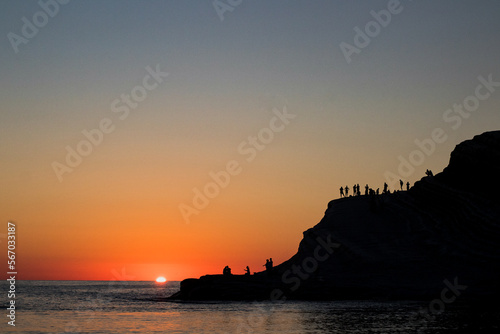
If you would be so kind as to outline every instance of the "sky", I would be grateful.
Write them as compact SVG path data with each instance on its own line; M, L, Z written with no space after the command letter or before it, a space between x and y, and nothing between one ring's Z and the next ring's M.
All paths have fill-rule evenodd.
M0 234L1 260L7 262L7 222L16 223L16 278L30 280L154 280L158 275L173 280L218 273L228 264L237 275L248 265L253 273L261 270L270 256L276 265L295 255L303 232L320 221L330 200L338 198L340 186L359 184L381 189L386 181L393 190L400 179L412 184L423 176L427 168L439 173L448 163L450 153L457 144L483 132L499 129L500 75L500 2L492 0L436 1L335 1L195 0L176 1L60 0L22 1L0 1Z

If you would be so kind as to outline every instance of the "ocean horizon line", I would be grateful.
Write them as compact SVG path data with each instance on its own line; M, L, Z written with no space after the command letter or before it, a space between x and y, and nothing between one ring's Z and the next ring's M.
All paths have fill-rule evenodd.
M101 280L98 279L94 280L66 280L62 279L56 280L33 279L32 279L16 279L16 283L18 281L27 281L48 282L156 282L154 279L150 280L115 280L117 279ZM168 280L164 283L171 282L180 282L183 280ZM2 281L6 281L9 279L5 279Z

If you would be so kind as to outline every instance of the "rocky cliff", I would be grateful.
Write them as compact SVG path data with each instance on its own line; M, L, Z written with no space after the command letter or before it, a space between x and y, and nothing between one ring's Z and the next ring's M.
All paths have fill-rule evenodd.
M426 299L440 296L449 300L459 297L465 299L492 299L500 297L500 218L500 131L483 133L458 145L452 153L449 165L439 174L422 178L409 191L373 196L350 197L331 201L322 220L315 226L305 232L297 253L289 260L274 268L272 272L243 277L239 276L224 277L216 275L182 281L180 292L172 297L182 299L325 299L355 298Z

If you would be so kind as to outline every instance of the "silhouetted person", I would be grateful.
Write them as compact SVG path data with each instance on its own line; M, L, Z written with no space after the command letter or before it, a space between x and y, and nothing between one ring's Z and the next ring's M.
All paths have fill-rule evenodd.
M407 191L410 189L410 183L408 182L406 183Z
M229 266L225 266L225 268L223 270L223 274L224 276L228 276L232 275L231 272L231 270Z
M250 274L250 270L249 266L246 266L245 271L245 275L252 275Z
M377 188L376 193L376 195L379 195L379 188Z
M429 176L433 177L431 176L433 176L433 172L431 170L427 169L426 171L426 175Z
M272 258L270 258L269 263L271 270L273 267L273 262Z
M343 187L340 187L340 197L344 197L344 191Z
M368 195L369 193L369 187L367 183L365 186L365 195Z
M361 195L360 186L358 183L357 186L358 196L360 196Z
M384 183L384 187L383 192L384 194L387 193L388 189L388 185L385 181Z
M400 178L400 187L402 191L403 189L403 187L404 183Z
M349 188L347 185L345 188L345 195L347 198L348 194Z

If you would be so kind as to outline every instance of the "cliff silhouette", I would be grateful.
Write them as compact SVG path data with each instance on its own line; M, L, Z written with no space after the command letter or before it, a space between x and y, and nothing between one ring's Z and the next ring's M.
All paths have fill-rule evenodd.
M293 257L274 268L270 274L265 272L249 275L207 275L197 279L186 279L181 284L181 291L170 298L186 300L203 300L310 299L432 299L440 295L449 299L494 300L500 296L500 177L500 130L481 134L456 146L451 155L449 165L439 174L422 178L408 191L372 196L361 196L337 199L330 202L323 218L317 225L305 231L297 252Z

